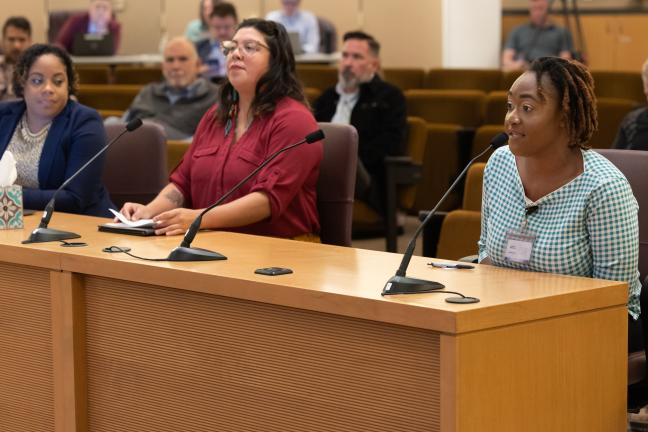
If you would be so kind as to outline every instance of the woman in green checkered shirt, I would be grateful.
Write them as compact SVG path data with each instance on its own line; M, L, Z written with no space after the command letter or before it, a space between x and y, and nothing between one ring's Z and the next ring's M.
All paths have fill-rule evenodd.
M505 128L509 138L509 145L498 149L489 160L484 173L481 237L479 241L479 262L519 269L590 277L629 282L628 311L632 350L643 346L639 322L641 285L638 270L638 206L627 180L614 165L598 153L588 150L588 142L597 126L597 119L593 78L581 63L546 56L534 61L528 70L515 81L509 92Z

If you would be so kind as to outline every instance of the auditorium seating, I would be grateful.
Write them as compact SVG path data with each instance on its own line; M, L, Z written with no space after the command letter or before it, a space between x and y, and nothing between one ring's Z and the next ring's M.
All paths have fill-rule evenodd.
M482 124L482 107L484 102L485 96L484 92L475 90L443 90L419 89L417 90L409 90L405 92L407 104L408 115L420 117L431 123L458 124L465 127L476 127Z
M75 65L75 70L79 78L80 84L109 84L111 79L110 72L106 65L97 65L99 66L91 65Z
M482 185L485 163L476 163L469 168L464 186L463 202L461 209L453 210L447 213L441 212L435 214L423 233L423 255L428 256L454 260L477 253L477 243L480 234ZM426 210L419 215L422 220L427 214Z
M114 72L114 84L138 84L143 85L160 81L163 79L162 71L160 66L127 66L119 65Z
M168 140L166 144L167 148L167 170L169 174L180 162L191 143L184 141Z
M430 69L425 76L425 88L435 89L458 90L479 90L485 92L489 92L499 89L501 78L501 71L496 69Z
M485 96L483 108L483 114L484 124L503 124L504 122L506 111L506 105L508 97L508 91L493 91Z
M505 71L507 72L502 71L501 79L499 89L507 92L515 81L523 72L521 71Z
M298 64L296 68L297 75L304 87L312 87L323 91L337 83L337 78L338 74L336 68L330 66L303 64Z
M305 88L304 89L304 93L310 105L313 106L315 102L322 92L320 89L311 87L307 87Z
M102 85L88 84L79 86L79 91L77 96L80 103L98 110L127 110L131 103L142 87L141 85Z
M427 124L427 140L423 154L421 179L417 186L413 205L409 209L410 213L425 209L431 209L441 197L458 173L460 156L459 145L459 137L461 130L461 126L454 124ZM442 209L449 209L456 208L460 202L461 190L454 194L450 195Z
M490 145L492 138L505 130L503 123L497 124L482 125L476 130L468 159L470 160L476 156ZM486 162L490 156L489 152L477 161Z
M424 87L424 70L419 68L386 68L382 71L384 80L398 87L403 91L413 89L419 89Z
M626 114L638 106L637 102L625 99L607 98L599 97L597 101L598 120L599 124L598 129L592 137L589 143L592 148L599 149L611 148L622 120Z
M634 100L639 103L646 103L646 97L643 91L643 85L641 76L639 72L601 71L591 71L595 84L595 93L598 98L606 97L607 98L618 98Z

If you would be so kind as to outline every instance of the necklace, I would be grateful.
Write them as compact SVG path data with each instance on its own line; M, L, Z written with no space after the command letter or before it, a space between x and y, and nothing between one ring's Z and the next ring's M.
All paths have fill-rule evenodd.
M24 115L21 120L20 125L20 131L22 139L25 143L33 145L42 142L47 134L51 126L51 122L46 125L39 131L35 133L31 132L27 124L26 115Z

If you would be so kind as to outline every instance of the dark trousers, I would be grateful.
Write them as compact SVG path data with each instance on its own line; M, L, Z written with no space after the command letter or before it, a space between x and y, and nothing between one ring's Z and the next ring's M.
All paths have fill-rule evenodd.
M644 350L648 353L648 276L643 280L640 299L641 316L635 321L629 314L628 327L628 353Z

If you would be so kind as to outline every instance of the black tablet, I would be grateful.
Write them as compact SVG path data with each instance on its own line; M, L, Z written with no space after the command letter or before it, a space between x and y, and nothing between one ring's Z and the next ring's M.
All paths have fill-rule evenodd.
M107 232L130 235L141 236L151 236L155 235L155 229L151 227L130 227L124 224L116 223L108 223L99 225L98 230L103 232Z

